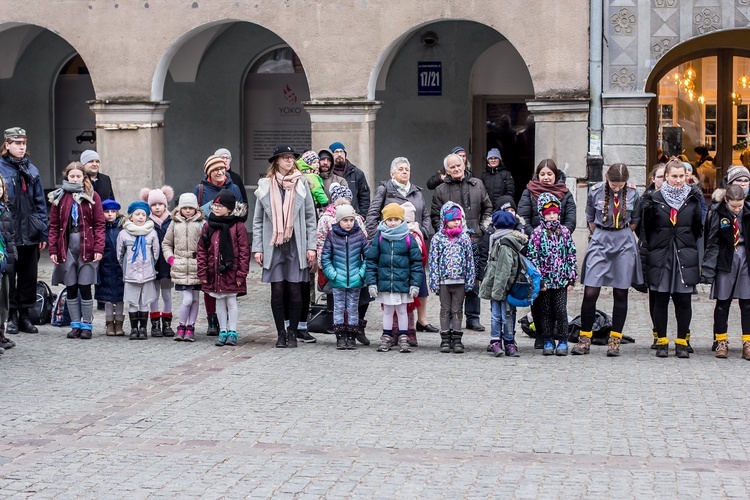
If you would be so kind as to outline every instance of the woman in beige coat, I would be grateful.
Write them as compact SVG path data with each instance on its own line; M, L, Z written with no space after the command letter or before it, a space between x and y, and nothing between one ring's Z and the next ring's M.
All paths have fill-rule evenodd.
M164 257L171 267L170 274L176 289L182 291L183 300L179 312L179 324L174 340L194 342L195 323L197 318L199 306L199 293L201 289L201 282L198 276L197 251L204 222L204 213L199 208L196 196L190 192L180 195L178 206L172 212L172 223L168 228L162 244L162 249Z

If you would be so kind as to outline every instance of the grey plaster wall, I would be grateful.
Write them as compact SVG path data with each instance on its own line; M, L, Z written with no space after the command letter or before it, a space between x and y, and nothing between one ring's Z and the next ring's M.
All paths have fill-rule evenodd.
M1 130L14 126L19 126L27 130L28 138L28 148L32 163L39 169L45 188L51 188L54 183L53 169L54 165L54 117L53 108L54 82L63 64L75 54L75 50L60 37L48 31L43 31L28 46L17 63L13 77L8 79L0 79L0 105L2 112Z
M242 106L252 106L252 103L243 103L242 96L244 78L249 66L258 55L283 42L278 36L263 28L250 23L236 23L223 32L209 47L202 58L195 83L174 83L168 73L165 88L165 98L170 104L165 116L165 160L166 182L174 188L176 193L191 191L202 178L204 161L219 147L226 147L233 153L233 167L241 173Z
M412 164L412 182L424 188L429 199L432 193L426 189L426 180L442 166L442 160L454 146L459 145L468 149L471 132L472 104L470 77L472 67L477 57L489 47L505 39L500 33L486 26L471 22L456 21L435 23L427 28L439 35L439 43L433 48L425 47L420 40L421 32L417 32L406 41L390 67L385 90L377 92L376 99L384 102L378 114L375 131L375 176L378 181L389 179L390 162L397 156L406 156ZM417 61L442 61L443 82L442 87L442 96L417 96ZM478 153L471 160L477 173L484 167L483 155Z

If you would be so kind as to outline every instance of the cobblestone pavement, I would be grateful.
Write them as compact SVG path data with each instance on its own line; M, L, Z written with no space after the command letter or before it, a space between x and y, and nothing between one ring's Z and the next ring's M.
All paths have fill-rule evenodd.
M407 355L376 352L375 345L353 351L336 351L333 336L320 335L318 344L301 344L298 349L275 349L268 288L258 283L256 272L248 296L241 299L240 344L235 348L217 348L202 333L193 345L160 338L137 342L103 336L103 315L98 312L92 341L67 340L64 329L45 326L38 335L13 335L18 345L0 358L3 393L0 402L0 497L163 498L167 497L434 498L512 497L517 498L747 497L750 490L750 441L748 433L748 362L740 359L738 311L732 311L730 360L716 360L710 351L712 303L705 293L694 296L693 341L696 351L689 360L658 359L653 356L645 295L632 292L626 333L636 337L636 344L623 346L621 358L605 358L606 347L595 346L587 357L543 357L527 336L519 335L521 358L493 358L485 352L488 334L465 334L466 355L439 354L437 334L420 334L420 347ZM577 314L582 294L577 290L570 295L570 314ZM611 295L603 291L599 307L611 311ZM430 319L437 324L438 302L430 298ZM381 322L374 306L367 317L376 328ZM489 327L487 304L483 304L483 323Z

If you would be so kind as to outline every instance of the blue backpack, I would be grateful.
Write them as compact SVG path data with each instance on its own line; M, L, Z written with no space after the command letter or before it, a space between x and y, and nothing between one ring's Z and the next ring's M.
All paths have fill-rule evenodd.
M541 283L541 275L539 271L528 258L520 253L517 253L518 259L517 273L513 283L508 291L507 300L508 304L514 307L530 307L539 294Z

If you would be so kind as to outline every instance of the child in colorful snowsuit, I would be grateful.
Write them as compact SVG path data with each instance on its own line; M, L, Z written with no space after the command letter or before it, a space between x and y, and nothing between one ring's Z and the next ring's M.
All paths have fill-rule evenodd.
M124 305L123 301L124 285L122 269L117 254L117 240L122 228L122 223L126 218L118 212L122 207L116 200L108 199L101 202L105 221L105 243L103 257L99 264L98 282L95 293L95 300L104 302L106 332L106 336L124 336Z
M198 266L198 275L201 281L203 290L216 299L219 333L215 345L220 346L236 346L238 339L237 327L238 315L237 296L246 294L246 279L249 271L250 249L246 230L242 221L242 217L246 208L243 203L238 205L234 193L228 190L222 190L214 199L208 221L203 228L197 254ZM240 206L240 212L235 211Z
M440 212L441 224L440 228L433 238L430 246L428 262L428 285L430 290L440 296L440 332L441 338L440 351L444 353L464 353L461 330L463 305L466 291L472 290L475 285L476 271L471 238L466 228L463 207L450 201L443 205Z
M150 210L147 202L141 201L131 202L128 208L128 220L123 221L123 229L118 236L117 243L117 255L122 267L124 286L123 301L129 304L129 316L131 327L130 340L146 340L150 305L157 297L157 291L154 281L156 277L155 265L160 253L160 247L157 234L154 230L154 222L149 218Z
M172 290L174 286L170 276L170 267L161 253L156 264L156 275L155 284L157 292L156 298L150 305L151 337L174 337L174 332L171 327L172 317ZM172 219L167 208L174 195L173 189L166 185L159 189L150 190L144 187L141 191L141 199L148 202L151 212L149 217L154 223L154 229L158 235L160 247ZM159 306L159 297L160 293L163 301L161 312Z
M746 202L746 193L741 185L729 185L726 189L724 199L714 211L708 222L708 230L706 242L706 251L702 269L702 281L712 284L710 298L716 300L713 329L717 346L715 358L726 359L728 355L728 322L729 310L733 299L738 299L740 310L742 341L742 358L750 361L750 272L748 258L750 243L750 207Z
M514 283L518 271L519 261L519 254L523 251L528 239L523 232L516 230L517 220L513 214L504 210L497 210L492 217L492 223L494 230L489 239L489 257L479 293L480 298L490 300L491 310L491 320L490 343L488 350L496 357L501 356L504 352L507 357L519 357L513 329L507 326L507 322L513 320L508 317L507 293Z
M172 222L169 226L162 242L163 257L171 267L170 276L177 290L182 291L183 300L179 312L179 324L173 340L177 341L195 342L195 324L199 309L201 281L198 275L198 265L197 256L198 248L204 223L204 213L199 207L196 196L191 193L185 193L180 196L178 206L171 212Z
M296 161L297 165L307 181L314 201L317 208L328 206L329 199L325 192L324 183L318 172L319 157L313 150L306 150Z
M0 282L0 349L9 349L15 346L15 342L9 339L5 335L5 324L9 315L9 294L10 280L16 260L15 233L13 216L8 203L8 198L4 176L0 175L0 235L2 236L5 247L6 267Z
M543 355L567 356L568 350L567 290L573 287L577 278L577 266L575 245L569 230L559 221L561 201L550 193L545 192L538 197L538 211L541 216L540 223L534 230L528 242L528 259L539 271L542 278L540 292L536 300L540 302L541 317L534 319L540 323L538 333L544 340ZM558 337L556 346L552 336L557 324Z
M398 341L400 352L405 353L411 352L409 348L407 306L418 294L424 271L423 272L419 247L410 235L408 227L404 220L404 209L395 202L385 206L381 212L382 218L367 254L366 279L369 294L373 299L377 298L383 305L383 333L378 352L388 352L394 343L392 334L394 311L398 314Z
M52 275L52 285L62 284L66 285L67 304L71 319L71 329L66 338L92 339L93 307L92 285L97 282L97 269L104 250L104 228L105 224L101 201L79 162L71 162L63 172L63 186L49 193L48 198L52 206L50 212L49 257L55 265Z
M330 281L334 300L333 317L333 327L337 342L337 349L356 349L356 336L358 332L359 317L358 313L360 290L364 286L366 262L365 256L369 243L365 233L356 222L356 213L351 205L344 204L336 208L336 222L326 236L321 258L323 272Z

